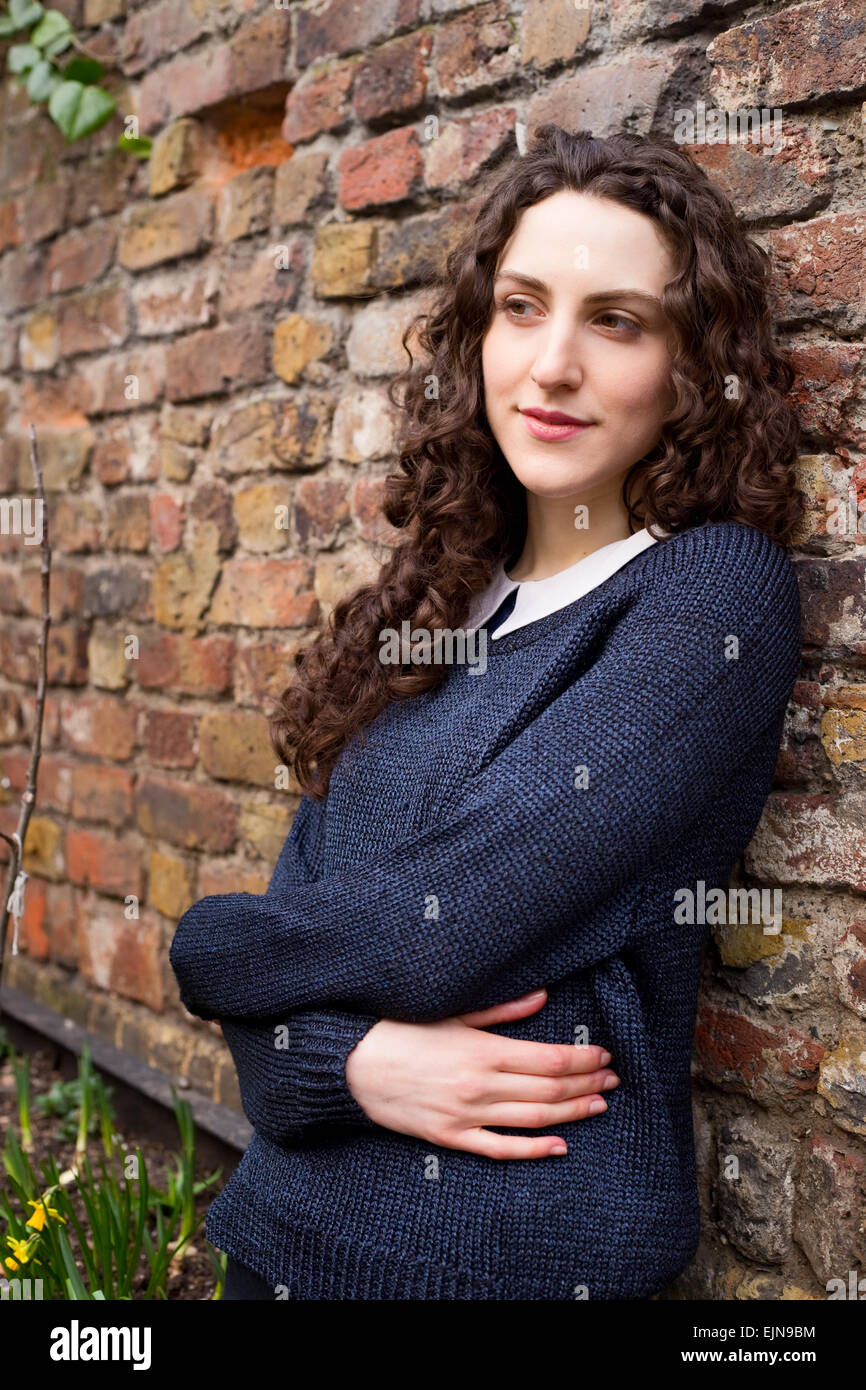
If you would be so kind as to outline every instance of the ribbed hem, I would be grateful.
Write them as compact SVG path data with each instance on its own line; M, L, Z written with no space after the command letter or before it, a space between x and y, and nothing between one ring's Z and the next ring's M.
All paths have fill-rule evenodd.
M218 1249L226 1251L260 1276L272 1287L274 1300L347 1301L451 1301L501 1300L509 1298L502 1281L420 1259L408 1259L404 1254L287 1222L283 1216L279 1220L280 1265L276 1266L273 1255L275 1214L263 1212L254 1202L246 1184L239 1183L229 1197L225 1188L207 1211L205 1236Z
M205 1236L217 1249L228 1253L269 1284L276 1301L574 1301L575 1276L564 1270L551 1286L524 1275L507 1279L446 1265L301 1224L279 1210L276 1203L263 1210L249 1186L237 1172L212 1204L206 1216ZM670 1234L663 1261L653 1269L641 1266L639 1248L631 1261L622 1261L621 1254L609 1259L603 1278L590 1281L597 1290L591 1301L641 1301L663 1291L691 1262L699 1245L700 1223L696 1193L692 1219L682 1231Z

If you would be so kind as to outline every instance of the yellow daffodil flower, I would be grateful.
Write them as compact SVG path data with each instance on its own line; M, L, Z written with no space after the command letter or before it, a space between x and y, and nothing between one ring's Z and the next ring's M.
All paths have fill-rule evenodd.
M43 1229L47 1215L65 1223L66 1219L53 1207L47 1205L44 1199L37 1201L30 1199L27 1204L34 1207L34 1212L25 1224L39 1231Z

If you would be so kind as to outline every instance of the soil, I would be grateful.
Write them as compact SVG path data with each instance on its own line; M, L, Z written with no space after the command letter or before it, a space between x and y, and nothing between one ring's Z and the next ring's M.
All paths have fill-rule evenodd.
M74 1144L57 1139L60 1117L43 1115L36 1107L36 1097L49 1091L56 1082L67 1079L55 1066L56 1050L49 1047L28 1053L31 1066L31 1124L33 1147L27 1156L35 1172L41 1173L40 1160L52 1156L61 1172L73 1164ZM209 1249L218 1255L205 1239L203 1225L186 1248L185 1256L169 1274L166 1285L167 1297L171 1300L202 1301L211 1300L216 1286L216 1276L207 1253ZM163 1191L168 1191L168 1175L176 1170L181 1147L180 1133L174 1151L142 1132L135 1132L117 1122L116 1130L130 1153L140 1146L150 1181ZM0 1133L3 1137L12 1126L21 1141L14 1075L8 1057L0 1065ZM142 1251L140 1270L133 1283L133 1298L142 1300L151 1276L146 1257ZM224 1176L196 1198L196 1215L202 1218L218 1191ZM104 1152L100 1135L88 1139L87 1154L95 1177L99 1172L99 1158ZM66 1189L83 1229L88 1230L82 1199L73 1185ZM69 1231L71 1245L76 1257L79 1249L75 1230ZM196 1162L196 1181L209 1177L212 1170L203 1171ZM6 1181L5 1169L0 1166L0 1184ZM76 1259L80 1272L84 1275L83 1263ZM112 1078L103 1076L103 1081L110 1086ZM151 1236L155 1238L155 1225L151 1222Z

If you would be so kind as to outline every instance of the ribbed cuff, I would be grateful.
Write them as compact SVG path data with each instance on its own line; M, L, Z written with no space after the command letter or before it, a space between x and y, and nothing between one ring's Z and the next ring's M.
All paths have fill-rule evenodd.
M353 1014L335 1010L306 1010L289 1019L289 1046L291 1050L293 1087L298 1108L308 1122L352 1123L375 1128L375 1122L370 1119L351 1093L346 1076L346 1062L352 1050L378 1020L375 1016Z
M276 1143L301 1141L307 1132L329 1124L375 1127L349 1090L344 1066L352 1049L378 1020L374 1015L363 1015L335 1009L311 1009L294 1011L284 1019L256 1022L225 1017L220 1020L223 1035L235 1063L244 1111L253 1128Z

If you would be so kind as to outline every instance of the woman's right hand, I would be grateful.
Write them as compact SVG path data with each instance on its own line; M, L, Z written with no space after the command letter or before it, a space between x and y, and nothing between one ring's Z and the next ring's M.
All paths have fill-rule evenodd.
M382 1018L370 1029L350 1053L345 1068L350 1091L369 1118L381 1126L443 1146L498 1158L542 1158L567 1149L561 1136L512 1136L490 1132L485 1126L541 1128L568 1123L608 1109L600 1093L620 1083L618 1077L603 1063L604 1049L594 1045L551 1044L511 1038L482 1031L485 1027L534 1014L547 1002L545 989L492 1008L430 1023L415 1024ZM598 1112L590 1110L595 1101L601 1103Z

